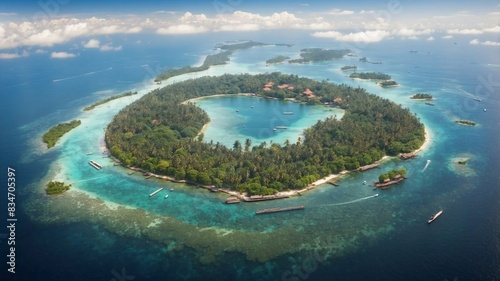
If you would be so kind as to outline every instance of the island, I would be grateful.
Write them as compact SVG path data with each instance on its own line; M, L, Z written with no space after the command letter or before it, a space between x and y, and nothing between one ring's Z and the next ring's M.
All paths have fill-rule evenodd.
M418 100L432 100L433 98L433 96L429 94L421 93L417 93L410 97L411 99Z
M199 185L215 190L225 190L262 198L281 192L301 189L324 177L347 170L353 170L381 159L385 155L396 155L418 149L425 140L424 126L413 113L388 100L368 93L362 88L345 85L335 85L326 81L316 81L308 78L276 72L256 75L245 74L233 75L226 74L218 77L203 77L185 81L154 90L120 111L106 129L105 142L113 158L126 167L157 175L165 179ZM264 143L253 145L249 139L243 143L236 139L232 148L216 143L203 141L199 134L201 128L211 120L207 113L189 100L216 94L235 95L242 93L252 93L256 97L272 97L277 92L285 92L282 100L314 100L318 103L341 107L346 112L340 121L332 116L304 130L303 135L295 144L287 140L284 144Z
M391 76L383 73L377 72L356 72L354 73L353 73L348 77L353 78L354 78L370 80L387 80L391 79Z
M137 94L137 92L127 92L125 93L107 98L103 100L97 102L91 105L84 108L83 110L85 111L89 111L100 105L101 105L113 100L128 96L131 96Z
M300 50L300 57L302 58L289 60L289 63L304 63L324 61L329 61L335 59L339 59L353 52L348 49L344 49L336 50L332 49L314 48L306 48Z
M467 160L459 160L458 163L459 164L463 165L467 164Z
M279 55L281 56L277 56L273 58L266 60L266 64L276 64L281 63L291 58L287 56L283 56Z
M342 72L343 71L356 70L357 70L357 66L345 66L341 67Z
M292 45L284 44L268 44L260 42L248 41L244 41L242 42L230 43L222 44L218 44L214 49L218 49L221 51L219 53L213 54L208 55L201 66L185 66L181 68L174 68L160 74L155 78L155 82L159 83L172 77L177 76L184 74L203 71L208 69L212 66L221 65L227 64L230 60L230 56L232 55L234 51L239 50L262 46L285 46L289 47Z
M51 181L47 184L46 193L48 195L54 195L61 194L70 189L71 185L67 185L63 182L55 181Z
M475 122L467 120L459 119L461 120L457 120L454 122L461 125L470 126L475 126L476 124Z
M399 169L393 169L386 173L380 174L379 179L379 181L375 184L375 188L379 188L386 189L391 185L396 184L404 180L406 176L407 171L403 168Z
M66 133L77 127L81 124L81 120L73 120L73 121L66 123L62 123L57 125L53 127L47 132L42 136L43 142L47 143L47 148L49 148L53 147L60 138Z
M389 81L383 81L379 83L381 85L379 86L386 87L394 87L398 85L398 83L397 82L392 80L387 80Z
M358 60L361 62L365 62L373 64L382 64L382 62L378 61L370 61L365 57L363 57Z

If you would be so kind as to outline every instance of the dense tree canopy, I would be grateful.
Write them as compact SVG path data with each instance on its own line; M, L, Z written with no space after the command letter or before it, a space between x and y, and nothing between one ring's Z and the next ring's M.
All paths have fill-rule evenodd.
M128 166L137 166L147 170L198 183L211 184L253 194L271 194L277 191L301 188L326 175L372 163L386 154L394 155L401 152L410 152L421 146L424 140L424 127L414 115L392 102L368 93L363 89L317 81L292 75L272 73L256 75L225 75L218 77L204 77L178 83L153 91L122 110L109 125L106 132L106 142L112 154ZM217 94L236 94L242 92L283 99L292 98L310 103L326 103L344 108L345 113L342 119L328 118L305 130L303 140L296 143L286 142L282 145L275 143L252 144L249 140L242 143L236 140L231 148L217 143L206 143L195 137L205 123L209 122L209 116L196 105L185 101L192 98ZM314 92L315 97L305 97L302 93L306 88ZM263 85L272 81L275 86L270 90L263 90ZM294 85L294 88L277 88L284 84Z

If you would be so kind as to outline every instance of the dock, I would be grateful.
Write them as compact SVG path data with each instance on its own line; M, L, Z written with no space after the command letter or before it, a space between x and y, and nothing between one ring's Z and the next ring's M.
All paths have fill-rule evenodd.
M413 153L401 153L399 156L400 159L405 160L411 159L417 157L417 154Z
M289 211L298 210L303 210L304 208L304 206L302 205L300 206L296 206L280 208L274 208L264 209L256 211L256 215L272 213Z
M239 203L242 201L239 198L235 197L228 197L225 201L226 204L234 204Z
M103 167L102 166L95 162L96 161L90 160L89 163L91 166L98 170L99 170Z
M159 189L149 194L149 197L151 197L163 190L165 188L159 188Z
M375 164L366 165L358 168L357 170L360 172L361 172L375 168L378 168L380 164L378 163L373 163Z

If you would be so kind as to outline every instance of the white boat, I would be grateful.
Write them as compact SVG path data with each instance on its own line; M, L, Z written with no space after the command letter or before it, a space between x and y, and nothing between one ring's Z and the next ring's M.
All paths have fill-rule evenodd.
M440 210L440 211L433 215L429 218L428 223L429 224L431 223L439 217L443 212L443 210Z
M165 199L169 197L168 193L165 197Z
M169 190L172 191L174 191L174 188L170 188Z
M365 181L364 180L363 185L366 185L367 182Z

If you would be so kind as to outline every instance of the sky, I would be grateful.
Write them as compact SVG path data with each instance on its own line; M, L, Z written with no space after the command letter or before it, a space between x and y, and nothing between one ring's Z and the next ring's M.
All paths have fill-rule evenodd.
M51 52L52 48L76 40L80 40L82 48L92 48L104 51L120 51L123 47L102 43L99 37L116 34L136 34L145 33L165 36L229 32L243 33L264 30L307 30L311 37L324 38L339 42L351 42L374 43L386 40L402 39L407 40L450 40L456 38L467 39L470 45L499 48L500 44L500 1L482 0L478 1L408 0L332 1L318 1L296 0L281 1L247 0L187 0L179 1L147 0L141 1L129 0L89 1L75 0L40 0L36 1L0 0L0 59L14 59L28 56L34 53L48 53L54 58L70 58L75 56L68 52Z

